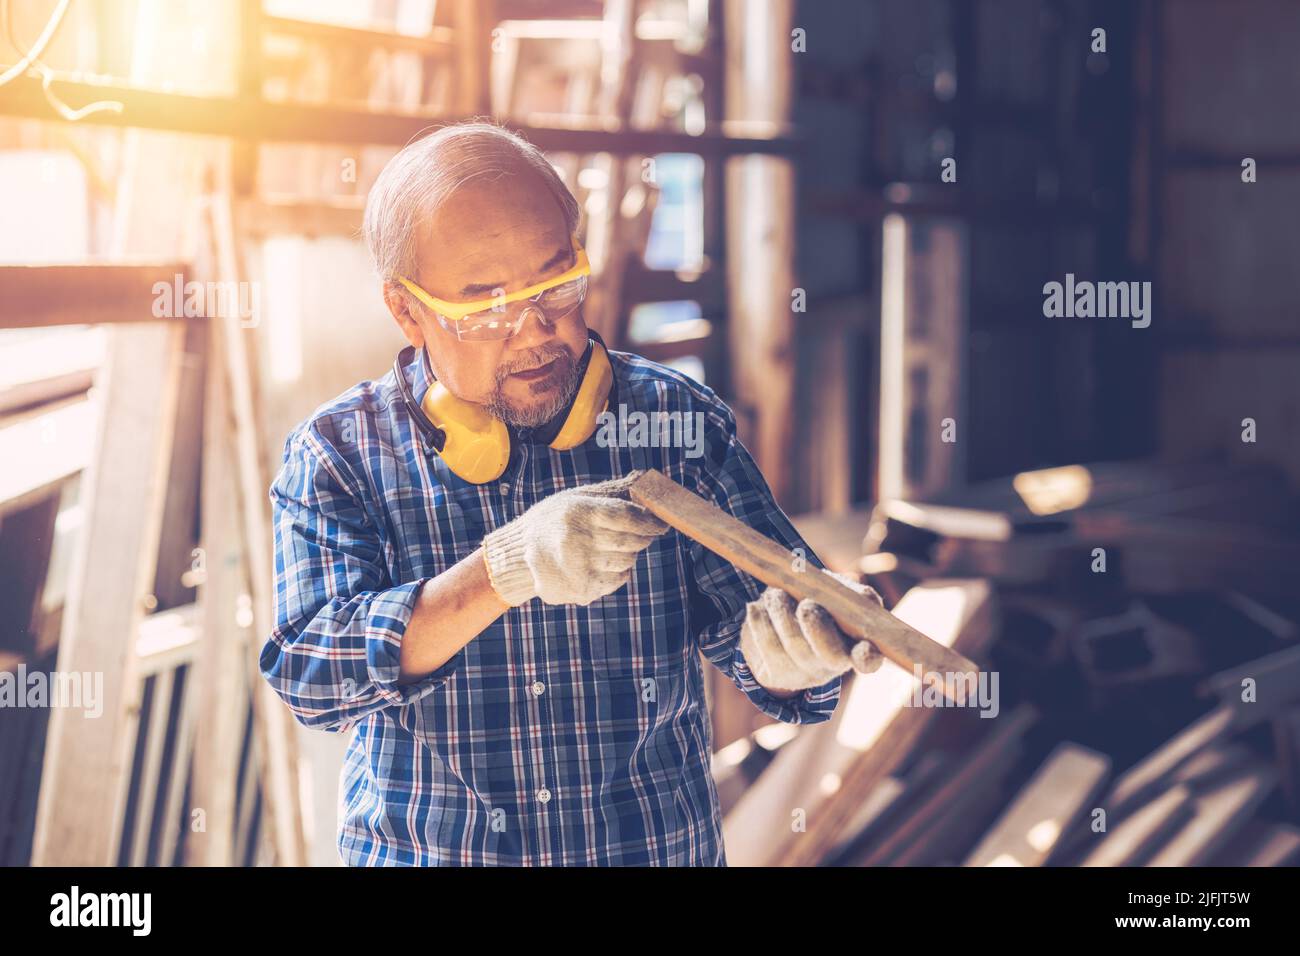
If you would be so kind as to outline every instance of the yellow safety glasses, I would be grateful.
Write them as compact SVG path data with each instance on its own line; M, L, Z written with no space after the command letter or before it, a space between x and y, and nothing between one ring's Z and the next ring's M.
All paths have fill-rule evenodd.
M399 276L398 280L427 307L433 311L441 325L461 340L472 341L500 340L510 337L520 329L530 306L510 308L517 303L526 302L539 312L546 323L552 325L573 312L585 299L590 268L585 251L574 236L572 240L575 254L575 265L562 274L511 293L465 303L456 303L437 298L409 279Z

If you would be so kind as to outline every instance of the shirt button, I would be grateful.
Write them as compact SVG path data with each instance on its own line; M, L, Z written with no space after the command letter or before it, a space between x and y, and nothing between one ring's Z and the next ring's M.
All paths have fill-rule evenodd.
M499 487L499 493L503 496L507 496L510 492L510 486L506 483L502 483Z
M537 798L540 803L545 804L549 802L551 798L551 792L546 788L542 788L537 793Z
M533 694L540 697L545 691L545 685L541 680L532 682L531 689Z

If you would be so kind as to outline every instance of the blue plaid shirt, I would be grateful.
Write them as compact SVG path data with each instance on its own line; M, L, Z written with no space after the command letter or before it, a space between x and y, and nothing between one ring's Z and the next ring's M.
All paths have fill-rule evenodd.
M560 453L517 432L513 460L499 481L470 485L424 449L392 376L360 384L321 408L287 438L283 467L271 488L276 538L276 626L260 655L261 672L303 724L332 731L353 730L341 778L339 849L351 865L725 865L718 798L710 771L711 737L699 652L731 679L761 711L782 722L809 723L827 720L839 700L840 679L783 701L768 694L752 677L738 645L745 604L761 594L762 584L673 530L642 552L628 585L586 607L530 601L508 611L436 671L418 682L398 685L400 643L422 585L480 548L483 536L557 491L654 467L820 566L778 506L735 430L734 415L713 391L670 369L631 354L610 351L619 402L630 411L703 413L704 437L701 447L625 447L593 437L576 449ZM417 401L432 381L422 350L405 370Z

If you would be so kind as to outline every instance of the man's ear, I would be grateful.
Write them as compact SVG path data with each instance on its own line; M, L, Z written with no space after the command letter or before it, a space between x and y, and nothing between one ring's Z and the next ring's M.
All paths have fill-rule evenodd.
M412 297L400 284L394 281L386 281L384 285L383 294L386 305L408 342L417 349L423 347L425 341L423 333L411 310L413 306Z

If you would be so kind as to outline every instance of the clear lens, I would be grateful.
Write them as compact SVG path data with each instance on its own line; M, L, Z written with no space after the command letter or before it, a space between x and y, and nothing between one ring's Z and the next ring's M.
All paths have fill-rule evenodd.
M458 321L439 314L437 319L445 329L454 333L463 341L487 341L507 338L517 331L527 306L531 306L542 312L548 324L553 324L571 314L585 298L587 287L587 276L581 276L576 279L540 293L534 299L513 303L501 310L491 309L470 314Z
M551 315L557 318L561 317L577 305L584 298L586 289L586 276L581 276L573 280L540 293L537 299L538 305Z

